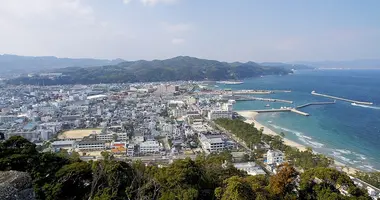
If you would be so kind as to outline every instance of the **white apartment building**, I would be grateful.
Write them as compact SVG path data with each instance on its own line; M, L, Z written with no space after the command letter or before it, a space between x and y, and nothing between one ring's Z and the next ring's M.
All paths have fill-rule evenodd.
M226 111L232 112L233 108L233 105L230 103L225 103L222 105L222 109Z
M283 163L284 161L284 153L278 150L268 150L267 155L267 164L270 165L275 164L273 165L278 165Z
M243 163L233 163L234 167L240 170L246 171L248 174L253 176L258 175L264 175L266 174L264 170L259 166L257 165L253 162L247 162Z
M225 148L225 142L222 137L221 135L208 135L200 134L199 138L202 148L204 151L212 153L213 152L223 151Z
M23 137L28 140L30 141L34 141L39 139L39 134L40 136L39 132L33 131L29 132L9 132L5 133L5 139L8 139L13 136L19 136Z
M51 143L51 147L54 148L74 148L75 144L75 141L55 141Z
M105 141L93 140L85 141L87 140L78 142L77 147L79 150L84 151L88 151L101 150L105 150L106 146L105 145Z
M12 122L16 120L17 118L18 120L18 117L14 115L1 115L0 118L0 122L6 123L8 122Z
M186 115L186 111L180 108L176 108L172 110L172 113L173 117L178 118L183 116Z
M150 140L152 141L147 141L140 143L140 152L143 153L152 153L159 152L160 150L160 146L159 142L158 142L154 140Z
M44 141L47 140L49 140L52 136L53 138L53 134L54 134L52 130L40 130L40 139Z
M128 144L127 147L127 156L133 157L135 153L135 145L133 144Z
M162 128L163 132L165 132L172 133L173 131L173 125L171 124L164 123L163 125L162 123Z
M222 118L232 119L232 111L222 110L210 110L208 113L208 118L209 120L213 120L217 119Z
M119 140L127 140L128 138L127 133L111 133L107 134L100 134L96 135L96 139L102 141L113 141L115 139L115 135L117 136L116 139Z
M117 133L118 136L118 140L127 140L128 138L128 137L127 133Z
M112 141L114 137L113 134L98 134L97 136L96 134L96 139L100 141Z

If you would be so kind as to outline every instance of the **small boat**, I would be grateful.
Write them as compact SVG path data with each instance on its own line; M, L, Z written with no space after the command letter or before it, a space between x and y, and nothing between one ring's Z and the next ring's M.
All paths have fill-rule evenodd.
M266 104L265 107L270 107L270 105L268 104Z

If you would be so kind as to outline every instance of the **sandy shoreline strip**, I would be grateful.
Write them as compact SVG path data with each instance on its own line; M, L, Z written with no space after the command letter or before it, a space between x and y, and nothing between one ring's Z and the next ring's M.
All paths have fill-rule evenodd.
M275 136L280 134L278 134L272 130L258 122L255 118L258 114L257 112L251 111L238 111L237 113L246 119L245 122L251 124L253 121L255 128L257 128L259 131L262 127L264 129L263 132L264 134L269 135ZM293 141L286 138L283 138L284 144L289 146L297 148L301 151L305 151L306 150L306 146L303 145Z
M274 131L258 122L255 118L259 113L252 111L237 111L238 114L246 119L245 122L251 124L253 121L255 128L259 129L264 128L263 133L265 134L274 136L279 135ZM359 170L352 167L348 167L344 164L335 160L334 159L334 163L336 167L342 168L342 170L349 174L355 174ZM298 149L301 151L305 151L307 147L294 141L290 140L286 138L283 138L284 144Z

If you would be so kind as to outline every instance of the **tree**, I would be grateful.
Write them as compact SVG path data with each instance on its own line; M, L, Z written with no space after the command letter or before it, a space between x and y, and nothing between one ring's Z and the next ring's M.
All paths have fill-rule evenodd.
M50 200L59 199L87 199L91 188L92 176L91 167L88 163L84 162L77 162L63 166L55 175L57 179L52 184L48 184L44 185L44 189L46 194L46 199L52 199Z
M287 163L284 163L278 167L278 173L270 178L270 186L271 192L275 195L279 195L284 196L288 194L293 194L293 190L295 189L295 180L298 174L294 168Z
M320 167L316 168L310 169L301 174L300 187L300 196L305 199L319 199L323 198L330 199L343 199L346 197L341 194L340 190L344 190L348 192L350 196L354 199L370 199L365 191L356 187L350 177L344 173L340 172L335 169L329 168Z
M242 158L242 162L246 162L250 161L250 155L246 154L244 154Z
M76 162L80 160L80 156L78 152L74 151L72 151L70 155L70 160L74 162Z
M114 158L112 154L110 152L106 151L103 151L102 150L101 155L105 161L106 160L113 159Z
M248 182L243 178L241 177L234 176L230 178L229 178L223 182L224 186L216 189L215 191L215 195L217 199L224 200L254 200L255 198L255 194L252 189Z

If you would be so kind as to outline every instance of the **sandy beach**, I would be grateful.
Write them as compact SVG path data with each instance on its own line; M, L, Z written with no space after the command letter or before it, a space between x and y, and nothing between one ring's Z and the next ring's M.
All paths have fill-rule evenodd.
M259 113L252 111L238 111L237 113L246 119L245 122L250 124L254 123L255 128L259 129L264 128L263 133L265 134L274 136L279 134L265 126L258 122L255 118ZM348 167L344 164L335 160L334 159L334 163L337 168L339 168L345 172L349 174L355 174L359 170L352 167ZM293 147L297 148L301 151L305 151L307 147L294 141L290 140L286 138L283 138L284 144Z
M245 122L251 124L253 121L255 128L259 129L263 128L264 129L263 132L265 134L274 136L280 134L278 134L272 130L255 120L255 118L258 114L257 112L251 111L239 111L237 113L246 119ZM300 151L304 151L306 150L306 146L303 145L293 141L286 138L283 138L284 144L289 146L298 148Z

